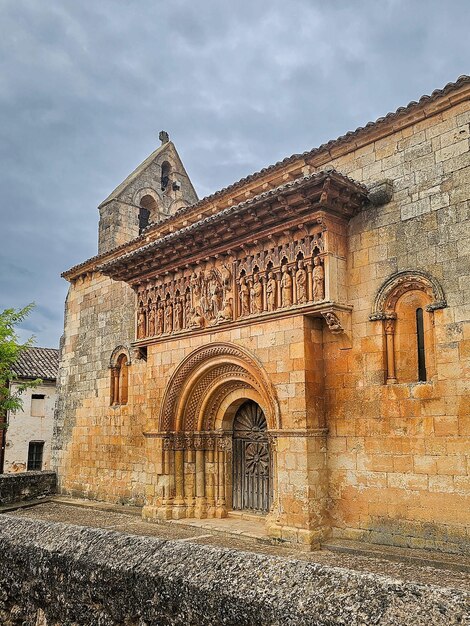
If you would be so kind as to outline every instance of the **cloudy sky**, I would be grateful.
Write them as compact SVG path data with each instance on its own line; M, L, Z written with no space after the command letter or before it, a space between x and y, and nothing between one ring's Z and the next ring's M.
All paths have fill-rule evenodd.
M63 306L67 285L59 273L97 253L98 203L159 144L158 131L165 128L175 142L200 197L295 152L307 150L382 115L469 72L469 42L470 2L463 0L203 0L0 0L0 310L36 302L36 308L22 328L22 337L34 332L38 346L57 346L62 329Z

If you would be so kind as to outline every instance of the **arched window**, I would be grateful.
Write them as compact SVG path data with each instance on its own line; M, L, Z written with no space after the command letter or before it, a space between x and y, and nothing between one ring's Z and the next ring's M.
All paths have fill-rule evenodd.
M430 303L429 295L422 291L412 289L401 296L397 301L395 308L396 313L394 339L396 373L395 377L398 382L424 382L433 374L434 353L434 345L432 312L425 309Z
M425 272L408 270L394 275L387 280L378 292L374 305L374 310L370 317L371 321L382 321L385 341L385 376L387 384L396 383L424 382L431 379L435 372L433 315L436 310L447 306L442 289L435 279Z
M149 194L142 196L140 201L139 218L139 235L148 225L152 218L154 219L158 212L158 206L156 200Z
M170 179L171 166L169 162L165 161L164 161L161 166L161 189L164 193L166 191L169 185Z
M110 402L111 406L114 406L127 404L128 400L128 381L129 375L128 373L130 362L127 349L123 348L118 348L112 354L110 368Z

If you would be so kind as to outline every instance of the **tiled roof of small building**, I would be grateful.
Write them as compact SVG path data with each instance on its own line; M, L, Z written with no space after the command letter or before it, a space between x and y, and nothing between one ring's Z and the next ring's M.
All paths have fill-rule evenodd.
M20 378L40 378L44 380L56 380L58 371L59 359L59 350L54 348L48 348L32 347L24 350L20 355L17 361L12 368L13 372Z

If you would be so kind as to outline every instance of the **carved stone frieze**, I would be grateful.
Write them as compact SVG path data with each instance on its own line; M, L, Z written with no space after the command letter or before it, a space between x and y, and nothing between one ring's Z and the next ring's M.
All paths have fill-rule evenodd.
M321 302L325 300L325 270L323 264L324 232L315 225L311 231L303 227L296 232L296 239L289 230L277 237L270 236L264 243L243 246L236 254L219 255L177 271L140 283L136 289L137 297L136 335L139 340L212 327L243 318Z

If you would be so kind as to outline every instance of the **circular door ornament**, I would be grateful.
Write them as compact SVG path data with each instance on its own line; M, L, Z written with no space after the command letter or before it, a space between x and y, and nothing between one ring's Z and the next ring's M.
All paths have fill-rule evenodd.
M245 451L245 461L246 473L252 475L268 475L269 471L269 464L270 462L268 446L264 443L251 442L253 443L248 444Z

